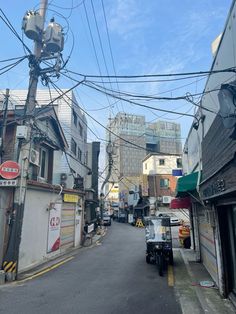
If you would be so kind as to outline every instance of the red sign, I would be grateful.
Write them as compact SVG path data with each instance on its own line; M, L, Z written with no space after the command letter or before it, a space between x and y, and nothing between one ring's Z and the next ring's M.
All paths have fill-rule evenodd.
M20 173L20 168L19 164L13 161L7 161L2 164L1 163L0 170L0 176L4 178L5 179L14 179L18 177Z
M183 198L175 198L171 201L170 206L171 209L189 209L191 206L191 201L190 197L185 197Z

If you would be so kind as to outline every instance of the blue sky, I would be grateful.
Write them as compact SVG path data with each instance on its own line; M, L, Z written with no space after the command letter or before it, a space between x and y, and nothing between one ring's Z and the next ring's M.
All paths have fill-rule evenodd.
M213 59L211 52L211 43L223 30L232 0L122 0L103 0L110 39L116 74L121 75L135 75L188 72L209 70ZM65 60L70 56L67 69L87 75L91 74L100 75L98 64L103 75L114 75L114 69L110 52L105 20L101 0L70 0L66 1L54 0L49 2L47 14L47 23L52 16L63 26L66 34L65 48L62 54ZM154 121L159 118L181 123L183 142L187 135L192 119L171 114L165 114L132 105L123 101L119 102L113 99L109 99L100 93L84 86L79 86L75 94L82 108L96 120L106 126L109 114L114 115L119 111L124 111L128 113L144 114L147 121ZM204 81L199 78L174 82L135 84L120 83L117 88L116 82L106 85L106 87L134 94L159 95L170 97L182 96L188 93L197 93L202 91L204 87ZM26 1L20 0L16 1L8 0L0 4L2 9L17 31L21 35L21 24L23 16L26 10L38 7L38 2L31 0ZM0 77L0 89L26 89L28 85L28 65L26 61ZM21 56L25 54L21 44L0 19L1 45L0 60ZM191 104L185 101L156 101L148 104L158 108L194 113L194 109ZM105 130L91 118L87 117L89 126L94 132L89 134L89 140L105 139ZM55 83L62 88L69 88L75 83L62 77ZM24 42L32 49L33 42L23 37ZM96 59L90 34L91 30L98 61ZM102 53L96 26L96 21L103 49ZM93 4L96 20L95 20L91 4ZM88 22L86 17L85 8L87 12ZM76 8L70 10L71 6Z

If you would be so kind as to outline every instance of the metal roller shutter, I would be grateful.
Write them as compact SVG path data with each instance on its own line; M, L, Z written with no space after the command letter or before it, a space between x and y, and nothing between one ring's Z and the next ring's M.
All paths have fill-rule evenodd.
M218 284L218 279L217 262L216 251L214 235L213 229L210 224L207 217L207 212L204 210L200 209L198 210L199 224L199 230L200 244L201 258L204 265L210 274L214 281Z
M75 211L76 207L75 203L63 203L62 207L61 220L61 250L65 250L69 248L74 246L75 230Z

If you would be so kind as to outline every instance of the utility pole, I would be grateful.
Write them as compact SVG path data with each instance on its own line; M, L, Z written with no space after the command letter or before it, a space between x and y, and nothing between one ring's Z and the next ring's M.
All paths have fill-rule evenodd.
M111 142L111 133L109 130L109 139L108 144L106 148L106 151L108 155L108 170L107 175L103 183L102 182L100 197L100 211L101 221L103 221L103 217L104 203L104 196L103 189L105 185L108 181L111 175L111 173L113 162L113 156L112 158L113 152L113 146ZM110 119L111 121L111 118Z
M21 168L20 185L15 189L14 198L14 208L10 226L10 235L6 254L4 258L3 267L6 273L6 278L9 282L17 278L19 254L20 243L21 241L22 226L24 211L25 200L27 185L27 179L29 168L29 162L31 143L31 136L33 120L36 98L38 79L40 75L40 71L39 64L40 64L41 52L43 48L43 42L42 38L43 34L43 30L41 30L38 40L35 40L34 53L30 62L30 74L28 92L25 107L25 118L23 123L27 128L28 135L26 140L20 143L20 150L18 162L20 164ZM45 22L45 18L48 0L41 0L39 14L42 18L43 27Z
M7 115L8 107L9 93L9 89L6 89L5 99L4 104L5 105L3 117L3 124L1 128L0 135L0 163L2 163L3 156L4 150L4 143L6 131L7 123Z

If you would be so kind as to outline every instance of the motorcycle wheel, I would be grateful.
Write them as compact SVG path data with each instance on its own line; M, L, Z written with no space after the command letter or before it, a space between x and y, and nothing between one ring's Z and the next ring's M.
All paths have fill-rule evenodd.
M171 251L169 257L169 264L172 265L174 264L173 257L173 251Z
M146 263L150 264L151 263L150 258L150 256L148 255L146 255Z
M161 254L157 254L157 255L156 259L159 273L160 276L163 276L164 262L164 257L162 253Z

